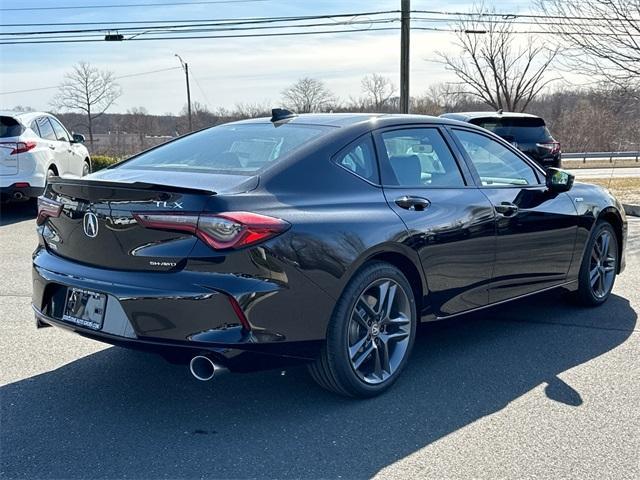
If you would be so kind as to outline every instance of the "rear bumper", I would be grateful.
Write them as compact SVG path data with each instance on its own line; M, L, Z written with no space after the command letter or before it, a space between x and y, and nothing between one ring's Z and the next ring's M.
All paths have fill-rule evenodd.
M542 158L537 158L533 157L535 161L545 169L550 168L561 168L561 155L556 155Z
M202 353L210 353L222 364L233 371L257 370L315 358L320 346L319 339L290 339L287 331L275 332L269 329L269 317L254 318L248 329L244 327L230 299L235 299L250 319L249 311L262 299L264 304L278 295L281 287L270 281L236 276L187 271L171 273L111 271L77 264L52 254L42 247L34 253L32 304L39 326L51 325L64 328L86 337L110 344L154 352L169 356L187 358ZM107 298L103 324L99 331L62 320L67 290L70 286L105 294Z
M27 182L15 182L7 186L0 186L0 198L4 201L17 201L25 199L39 197L43 192L45 187L35 187L30 184L28 186L20 185Z

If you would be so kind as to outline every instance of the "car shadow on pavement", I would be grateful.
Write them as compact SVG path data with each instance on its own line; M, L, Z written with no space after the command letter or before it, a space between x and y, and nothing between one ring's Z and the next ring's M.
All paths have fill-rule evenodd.
M26 202L8 203L0 203L0 226L5 226L31 219L35 220L37 213L35 204L30 201Z
M603 308L583 309L565 302L560 293L550 293L485 312L421 328L409 366L394 388L381 397L363 401L340 398L315 386L302 367L282 372L229 375L205 384L191 379L186 368L168 364L155 356L111 347L48 372L1 388L2 430L2 474L12 478L199 478L203 477L232 478L368 477L423 447L483 417L492 414L535 387L543 384L550 402L560 402L578 409L583 401L581 394L558 378L561 373L616 348L630 336L638 318L626 299L613 295Z

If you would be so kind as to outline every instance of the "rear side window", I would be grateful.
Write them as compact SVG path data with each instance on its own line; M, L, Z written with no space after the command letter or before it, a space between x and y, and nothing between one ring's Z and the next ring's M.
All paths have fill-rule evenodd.
M481 118L471 120L471 123L491 131L501 137L512 143L532 143L547 142L553 139L547 128L543 119L539 118L519 117L514 118Z
M52 126L47 117L41 117L36 120L38 128L39 129L41 138L49 140L57 140L55 133Z
M386 170L383 180L384 185L396 185L410 187L461 187L466 186L455 159L438 130L433 128L414 128L383 132L382 137L389 164L391 168Z
M0 116L0 138L16 137L21 135L25 129L17 120L12 117L4 116Z
M40 131L36 121L34 120L30 125L30 127L37 136L41 137Z
M372 141L371 136L368 134L354 142L341 151L335 158L336 163L353 172L353 173L374 183L379 183L376 158Z
M133 158L117 167L128 169L147 169L171 171L190 171L208 173L254 174L267 168L306 144L331 131L336 127L294 124L288 123L277 125L269 123L261 124L236 124L222 125L195 133L174 141Z

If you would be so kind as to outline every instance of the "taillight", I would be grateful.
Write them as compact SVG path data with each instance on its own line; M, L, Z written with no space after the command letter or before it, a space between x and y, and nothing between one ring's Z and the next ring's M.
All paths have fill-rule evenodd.
M247 212L227 212L219 214L204 214L200 215L168 213L136 213L132 215L143 227L155 229L184 231L195 235L214 249L236 249L259 243L275 236L285 231L290 227L289 223L283 220L263 215Z
M63 205L57 201L41 196L38 199L38 212L36 222L38 225L42 225L46 220L46 219L51 217L55 218L59 217L63 207Z
M36 142L30 141L24 142L0 142L0 147L10 148L13 150L8 154L12 155L21 153L25 153L33 149L37 146Z
M558 142L550 142L548 143L537 143L538 148L539 147L544 148L549 150L551 154L555 154L560 153L561 149L561 144Z

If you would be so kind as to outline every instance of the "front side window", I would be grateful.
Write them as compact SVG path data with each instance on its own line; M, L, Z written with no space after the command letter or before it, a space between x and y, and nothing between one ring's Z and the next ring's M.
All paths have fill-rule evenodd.
M54 141L58 139L57 138L52 126L47 117L39 117L36 121L40 134L41 138Z
M57 141L70 142L70 139L68 134L65 129L57 120L53 118L49 118L54 130Z
M366 135L347 147L336 156L335 161L339 164L357 175L374 183L378 183L378 174L375 154L373 144L370 135Z
M207 173L222 173L252 175L267 168L306 144L332 131L335 127L316 125L256 123L222 125L189 135L139 155L121 164L115 168L173 171L187 171Z
M382 137L390 168L383 181L384 185L414 187L462 187L466 185L456 162L449 148L438 130L434 128L414 128L383 132Z
M532 167L517 155L506 147L495 140L481 134L465 130L453 129L454 134L459 140L478 173L483 186L517 186L538 184L538 180Z

